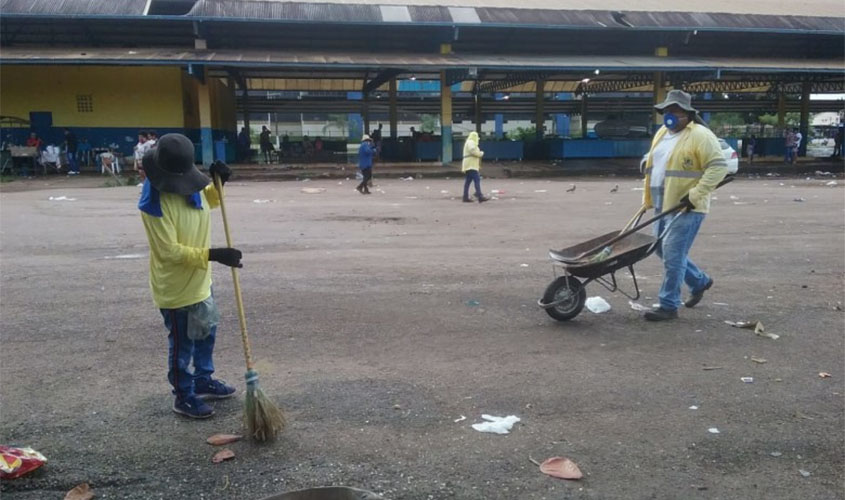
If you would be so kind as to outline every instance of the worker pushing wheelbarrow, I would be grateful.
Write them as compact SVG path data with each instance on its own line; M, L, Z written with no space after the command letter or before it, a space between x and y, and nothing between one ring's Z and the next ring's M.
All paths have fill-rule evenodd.
M635 301L640 298L640 291L633 265L653 254L675 221L687 208L687 204L680 203L643 222L640 222L648 208L643 204L621 231L610 232L587 241L561 250L550 250L549 254L556 270L562 270L562 274L549 284L543 296L537 303L553 318L560 321L569 320L577 316L584 307L586 299L586 285L595 281L611 292L618 292ZM616 277L616 271L627 268L631 276L634 290L633 295L620 289ZM642 233L639 231L667 217L671 217L657 236ZM716 186L722 186L733 180L733 177L727 177Z

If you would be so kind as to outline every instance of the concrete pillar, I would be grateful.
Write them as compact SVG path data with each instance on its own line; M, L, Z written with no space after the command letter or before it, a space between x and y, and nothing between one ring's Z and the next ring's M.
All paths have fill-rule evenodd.
M440 112L441 130L441 140L442 144L441 151L441 161L443 165L447 165L451 163L453 154L452 139L452 102L451 89L448 84L446 76L446 70L441 70L440 75L441 113Z
M588 111L588 98L586 93L581 95L581 107L580 111L581 115L581 138L583 139L587 137L588 129L588 117L587 119Z
M214 151L212 127L211 93L207 71L203 67L204 74L202 80L197 82L198 108L200 123L201 161L204 166L208 167L214 162Z
M389 109L390 135L391 139L396 140L398 136L398 123L397 100L397 81L395 77L389 80Z
M535 117L536 139L541 140L543 139L544 131L544 91L545 81L541 79L536 81L535 104Z
M495 123L495 137L498 139L502 139L504 136L503 126L504 122L504 117L502 113L498 113L494 115Z
M363 134L369 134L370 132L369 102L369 94L365 92L362 97L362 113L363 125L364 129Z
M778 121L778 127L781 129L785 128L786 108L786 102L785 95L782 91L778 93L777 109Z
M665 100L667 91L666 89L665 74L662 72L655 72L653 80L653 104L657 104ZM663 123L663 116L653 109L652 112L652 132L656 131ZM660 57L668 57L668 47L657 47L655 50L655 56Z
M800 124L799 129L802 137L798 153L799 156L806 156L806 148L809 141L809 115L810 95L812 86L811 82L804 81L806 82L802 82L802 90L800 108Z
M480 135L482 131L482 123L483 119L482 106L482 100L480 95L476 92L474 95L475 105L474 107L475 111L475 126L476 132Z
M248 99L248 79L244 77L240 79L241 89L241 99L242 107L244 118L244 126L250 133L250 111Z

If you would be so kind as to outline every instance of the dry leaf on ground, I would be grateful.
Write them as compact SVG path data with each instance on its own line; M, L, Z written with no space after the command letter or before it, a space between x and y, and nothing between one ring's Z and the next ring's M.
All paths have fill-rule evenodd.
M553 457L545 460L540 466L540 470L541 472L550 476L565 479L570 479L575 480L580 479L584 476L577 465L571 459L563 457Z
M72 489L65 495L64 500L91 500L94 496L93 492L90 487L87 483L83 483L78 485Z
M215 454L212 459L212 463L220 463L227 460L234 458L235 456L234 452L227 448L220 451Z
M243 436L239 435L229 434L216 434L207 438L207 443L215 446L219 446L231 443L240 440Z

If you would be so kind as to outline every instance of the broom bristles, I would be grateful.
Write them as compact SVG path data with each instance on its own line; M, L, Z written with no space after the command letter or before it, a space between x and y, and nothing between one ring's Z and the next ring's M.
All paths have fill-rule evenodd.
M247 392L245 402L245 412L244 417L248 435L257 441L262 442L275 439L284 428L287 423L282 412L264 393L258 385L258 378L256 372L249 372L247 376Z

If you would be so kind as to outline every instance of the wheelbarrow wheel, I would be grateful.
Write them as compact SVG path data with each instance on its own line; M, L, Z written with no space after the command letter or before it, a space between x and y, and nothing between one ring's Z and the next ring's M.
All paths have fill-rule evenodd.
M585 305L586 297L586 290L578 279L571 276L563 276L554 280L547 288L543 297L543 303L548 304L556 303L555 305L545 309L549 316L559 321L566 321L573 318L579 314Z

